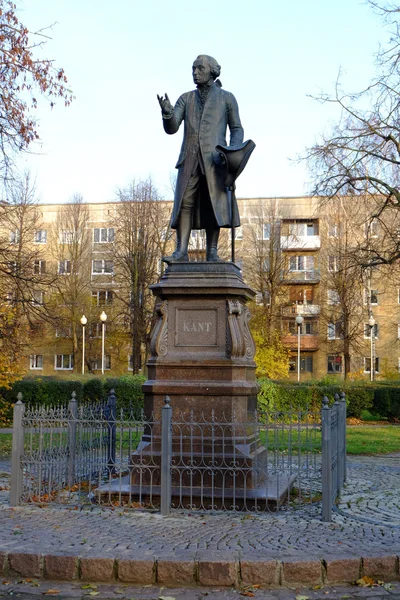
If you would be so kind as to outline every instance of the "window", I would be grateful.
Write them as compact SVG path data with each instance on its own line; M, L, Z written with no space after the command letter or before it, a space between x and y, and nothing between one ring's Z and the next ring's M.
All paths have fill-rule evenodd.
M9 236L10 242L10 243L15 244L13 243L18 243L20 239L20 232L17 230L13 231L11 231Z
M94 228L93 231L93 241L96 243L104 243L113 242L115 238L115 235L114 228Z
M342 356L339 354L334 354L332 355L328 355L327 360L327 372L330 373L341 373L342 371Z
M371 336L371 326L367 323L365 323L364 326L364 338L369 339ZM378 323L375 323L373 327L374 333L374 337L377 338L378 338Z
M378 305L378 301L379 291L377 290L365 290L365 304L368 305Z
M75 240L75 231L63 230L60 233L60 243L65 244L70 244L74 242Z
M73 368L73 356L70 354L58 354L56 355L55 356L55 367L54 365L55 370L72 370Z
M44 292L42 291L33 291L32 300L32 304L37 306L38 305L43 305L44 303Z
M339 294L336 290L332 289L328 289L327 292L327 300L328 304L333 305L340 304L340 298Z
M340 225L337 223L330 223L328 227L328 237L333 238L338 238L340 234Z
M46 272L46 261L44 260L35 260L34 262L34 266L33 270L34 274L39 275L45 274Z
M69 260L60 260L58 264L58 274L62 275L71 274L71 261Z
M327 328L328 332L327 334L328 340L343 339L343 324L340 320L336 322L332 322L328 324Z
M304 320L300 328L300 335L311 335L315 333L315 328L311 320ZM287 330L290 335L298 335L298 323L294 320L290 320L286 322Z
M265 240L270 240L271 232L271 227L270 223L264 223L262 227L262 239Z
M370 373L371 371L371 358L369 357L364 357L364 372L366 373ZM375 360L375 366L374 370L376 374L377 373L379 372L379 357L376 357Z
M265 272L269 272L270 270L270 259L271 258L267 257L263 260L262 266L262 270Z
M314 271L314 256L302 255L300 256L290 256L289 261L289 271Z
M101 370L102 368L102 362L101 358L96 358L91 361L91 369L94 370ZM111 355L108 354L104 356L104 368L107 370L111 369Z
M56 328L55 335L56 337L61 338L71 338L72 330L71 332L71 327L59 327L61 328Z
M311 372L312 374L313 368L313 359L310 355L309 357L304 357L300 359L300 371L303 372ZM297 372L297 357L291 357L289 361L289 372Z
M44 244L47 243L47 230L36 230L34 234L34 242L36 243L40 243Z
M92 291L92 301L95 306L100 306L111 305L113 302L113 291L111 290L100 290L98 291Z
M328 259L328 271L331 272L337 272L339 269L339 260L337 256L329 256Z
M257 292L255 298L256 304L269 306L271 303L271 299L270 292L271 291L267 290L262 293L263 292Z
M111 260L106 260L103 259L99 260L93 260L92 263L92 274L113 274L113 261Z
M365 224L365 236L368 237L372 237L376 238L379 237L379 223L378 219L374 218Z
M311 236L316 235L318 230L317 223L309 222L310 223L300 222L293 222L289 224L289 235L294 236Z
M101 338L102 336L102 323L90 323L89 330L89 337L94 338Z
M17 269L18 263L15 261L11 261L7 263L7 268L9 272L9 274L16 274L18 269L18 267Z
M35 354L30 356L30 368L31 370L35 370L42 369L43 367L43 355Z
M244 227L240 226L235 229L235 239L240 240L244 239L243 238L243 228Z

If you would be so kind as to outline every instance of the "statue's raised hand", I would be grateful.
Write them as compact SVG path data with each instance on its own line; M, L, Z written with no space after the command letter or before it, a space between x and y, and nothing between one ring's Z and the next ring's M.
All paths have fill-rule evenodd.
M158 100L161 108L164 115L169 115L173 112L173 107L169 99L167 94L165 94L165 98L162 96L157 95Z

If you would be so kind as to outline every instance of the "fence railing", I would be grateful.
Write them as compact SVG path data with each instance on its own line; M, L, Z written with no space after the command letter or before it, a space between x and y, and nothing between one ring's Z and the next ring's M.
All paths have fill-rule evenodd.
M325 397L322 409L294 409L249 413L239 419L233 414L228 418L212 409L207 415L192 412L175 415L168 398L158 417L132 414L129 410L117 408L117 399L112 389L106 404L78 404L74 393L68 406L34 408L23 404L21 394L14 408L14 425L12 459L11 506L23 503L97 504L159 510L166 516L172 509L212 511L218 510L262 512L293 510L308 504L320 503L324 520L329 521L336 498L346 477L346 401L343 393L330 408Z

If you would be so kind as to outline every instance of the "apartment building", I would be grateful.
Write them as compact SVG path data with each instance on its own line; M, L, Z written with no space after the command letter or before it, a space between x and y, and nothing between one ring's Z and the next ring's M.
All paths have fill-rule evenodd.
M379 224L369 221L365 213L349 214L348 207L323 207L315 197L238 199L242 225L236 232L236 262L240 265L245 279L257 293L256 302L263 304L273 327L291 354L289 378L297 379L299 359L301 380L328 376L343 377L345 369L366 378L372 377L392 376L400 368L400 278L393 267L390 273L379 268L362 270L346 263L356 242L369 236L379 243ZM26 368L32 374L69 376L75 372L121 374L136 370L135 355L146 355L146 336L151 325L151 294L147 287L159 277L162 267L160 259L170 242L167 226L172 202L158 203L157 229L151 232L152 246L143 236L149 224L139 222L117 202L77 205L43 205L31 209L31 219L23 231L18 231L18 219L2 219L3 247L7 241L13 264L23 235L24 258L32 276L25 292L28 297L29 334L27 339ZM205 243L203 234L193 231L190 244L191 260L204 260ZM147 271L138 288L133 289L135 271L143 270L143 259L133 247L134 243L145 246ZM221 236L220 253L227 260L230 255L230 232L225 230ZM7 282L2 285L4 302L15 302L15 291ZM87 320L84 330L80 320L84 314ZM85 354L83 358L83 333L85 333ZM100 319L102 312L107 316L105 322ZM301 325L295 320L301 315ZM104 361L102 350L104 332Z

